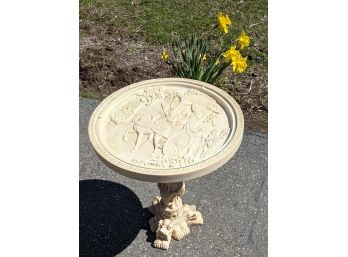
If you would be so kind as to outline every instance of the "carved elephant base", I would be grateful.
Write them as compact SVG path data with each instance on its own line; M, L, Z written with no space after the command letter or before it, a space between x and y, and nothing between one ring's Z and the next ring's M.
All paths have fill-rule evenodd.
M158 185L161 197L156 197L153 202L153 205L148 208L150 212L155 216L149 220L151 232L156 232L156 238L153 245L156 248L167 250L169 247L171 239L180 240L190 233L189 225L203 224L203 219L201 213L197 211L195 205L183 205L181 198L185 191L185 186L184 182L179 182L175 183L159 183Z

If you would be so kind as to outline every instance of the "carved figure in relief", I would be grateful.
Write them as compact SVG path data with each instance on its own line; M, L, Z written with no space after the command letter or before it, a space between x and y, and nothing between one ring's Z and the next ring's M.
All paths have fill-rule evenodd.
M142 112L135 115L131 122L133 123L132 129L138 134L136 140L135 145L132 150L133 152L137 150L141 146L148 142L152 142L154 148L153 152L157 152L159 150L161 143L162 139L167 139L172 134L175 129L171 124L167 121L162 113L156 113L152 114L150 113ZM123 137L125 141L127 140L129 131L128 129Z
M216 120L221 111L215 101L210 97L197 90L190 89L183 94L160 87L150 89L145 90L140 94L136 94L134 98L127 103L115 114L111 116L111 121L117 124L133 124L123 135L123 141L128 141L128 134L133 132L137 134L135 142L131 152L135 152L144 145L149 142L153 144L153 150L146 160L132 160L138 163L142 163L148 166L154 166L167 168L184 166L196 162L212 153L214 148L229 133L223 133L214 129ZM155 108L153 112L148 109L155 104L159 104L160 108ZM148 106L144 110L143 106Z

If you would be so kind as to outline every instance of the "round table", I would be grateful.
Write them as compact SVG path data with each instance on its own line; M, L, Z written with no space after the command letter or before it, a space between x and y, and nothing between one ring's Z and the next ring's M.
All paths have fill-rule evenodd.
M142 81L125 87L113 93L100 103L91 116L88 130L91 142L99 158L109 167L120 174L139 180L158 183L160 195L155 198L152 204L148 209L154 215L149 221L151 230L157 234L153 246L162 249L168 249L172 238L179 240L185 237L190 231L189 225L203 224L202 214L192 205L183 204L181 198L185 191L185 185L184 181L205 175L215 170L228 161L236 152L242 141L244 126L243 114L237 102L228 94L215 86L196 80L177 78L167 78Z

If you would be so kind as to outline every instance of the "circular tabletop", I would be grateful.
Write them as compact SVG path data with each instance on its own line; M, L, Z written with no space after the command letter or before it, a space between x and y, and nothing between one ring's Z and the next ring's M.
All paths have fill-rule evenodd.
M129 85L115 92L102 101L92 114L88 128L90 140L100 159L109 167L119 173L132 178L145 181L161 183L178 182L202 176L216 170L233 156L239 147L243 138L244 121L242 112L236 101L224 91L210 84L195 80L178 78L165 78L148 80Z

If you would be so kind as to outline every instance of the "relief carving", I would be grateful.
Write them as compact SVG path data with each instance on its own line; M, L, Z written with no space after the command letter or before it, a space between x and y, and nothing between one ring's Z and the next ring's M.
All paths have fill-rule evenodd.
M175 90L170 88L160 87L154 87L141 90L134 94L123 104L115 109L110 115L110 121L119 128L124 127L126 128L123 134L114 140L121 140L128 143L130 147L128 150L129 162L146 167L161 168L171 168L182 167L199 162L212 156L224 142L228 136L230 130L225 112L216 102L213 98L195 89L189 89ZM123 149L124 157L127 150Z

